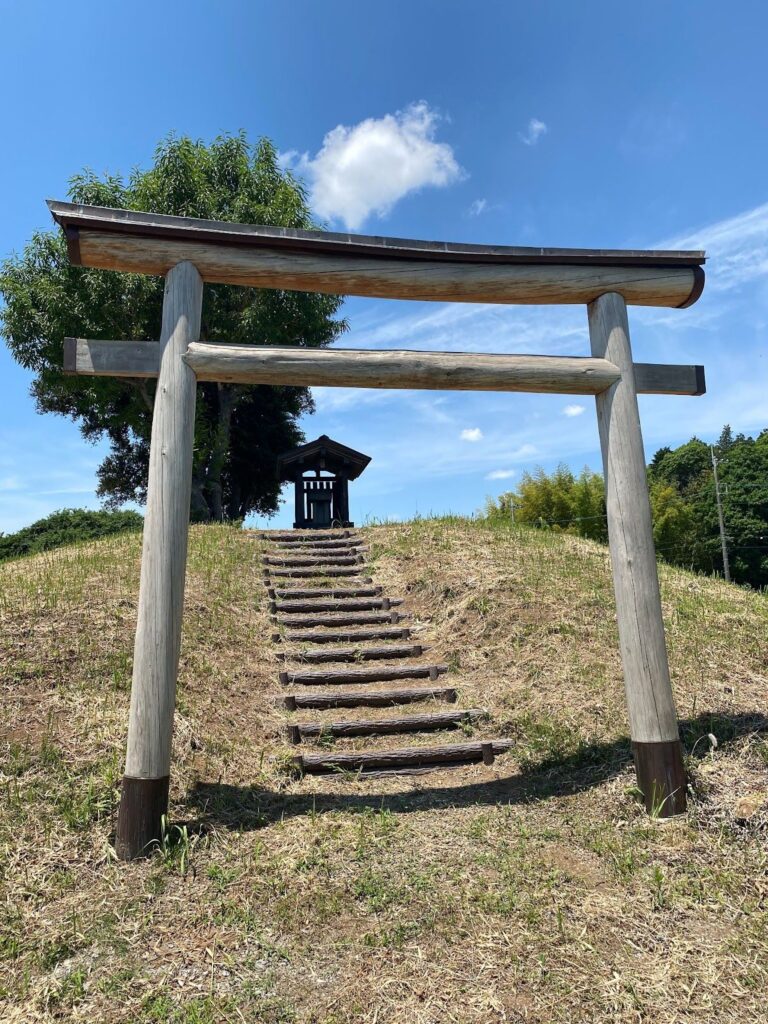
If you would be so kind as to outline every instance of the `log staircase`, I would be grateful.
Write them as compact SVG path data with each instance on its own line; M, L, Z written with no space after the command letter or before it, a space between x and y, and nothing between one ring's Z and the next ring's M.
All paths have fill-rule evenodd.
M449 666L430 659L428 647L412 637L409 614L402 609L404 599L385 596L366 571L364 542L351 530L302 532L268 532L258 535L270 545L264 557L264 577L276 630L272 640L280 646L278 656L285 666L279 673L279 684L285 691L278 701L288 714L284 732L288 741L297 745L312 744L311 752L295 754L294 763L301 773L323 774L345 772L361 775L412 774L481 762L487 765L512 746L511 740L483 738L444 743L444 735L461 729L472 736L489 716L480 708L445 708L457 702L457 690L443 682ZM437 744L390 747L388 736L426 734L441 740ZM315 716L303 715L306 710L319 713Z

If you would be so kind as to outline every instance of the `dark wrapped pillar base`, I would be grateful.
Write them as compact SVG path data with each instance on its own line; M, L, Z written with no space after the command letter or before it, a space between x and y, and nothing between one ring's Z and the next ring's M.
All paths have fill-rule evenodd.
M638 787L642 793L647 811L655 816L665 818L684 813L687 805L686 787L687 783L682 755L682 747L679 740L661 742L632 742Z
M142 779L123 776L115 846L118 858L122 860L130 860L150 855L161 836L161 819L167 812L168 805L169 777L154 779Z

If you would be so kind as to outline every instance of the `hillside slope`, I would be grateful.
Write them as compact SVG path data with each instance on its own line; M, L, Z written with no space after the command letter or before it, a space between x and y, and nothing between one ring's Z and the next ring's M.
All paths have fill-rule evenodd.
M210 1022L243 1020L313 1024L549 1021L762 1021L768 976L767 831L768 826L767 598L662 566L661 576L673 678L695 790L688 815L665 824L648 820L634 799L607 550L573 538L454 520L430 520L366 529L373 577L414 614L414 633L445 663L465 705L489 709L491 730L516 742L496 763L403 778L292 777L277 697L279 672L261 573L262 542L231 528L192 529L172 786L173 829L155 858L127 865L113 861L110 845L126 726L141 541L128 535L0 566L0 660L2 664L0 847L0 1018L11 1021Z

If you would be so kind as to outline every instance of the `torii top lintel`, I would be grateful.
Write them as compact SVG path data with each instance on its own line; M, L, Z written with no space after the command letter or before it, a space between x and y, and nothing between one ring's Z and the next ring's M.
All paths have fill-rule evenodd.
M70 261L76 265L164 276L177 262L191 261L206 282L388 298L518 304L554 304L589 303L605 292L619 292L628 304L673 307L687 307L697 300L704 286L703 251L574 249L497 246L423 241L230 223L49 201L50 212L66 233Z

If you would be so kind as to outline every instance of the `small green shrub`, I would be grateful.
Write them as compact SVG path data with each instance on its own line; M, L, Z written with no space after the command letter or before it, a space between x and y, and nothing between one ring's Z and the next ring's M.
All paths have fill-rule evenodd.
M62 509L12 534L0 535L0 562L48 550L70 544L125 532L141 530L144 518L134 510L118 511L75 509Z

